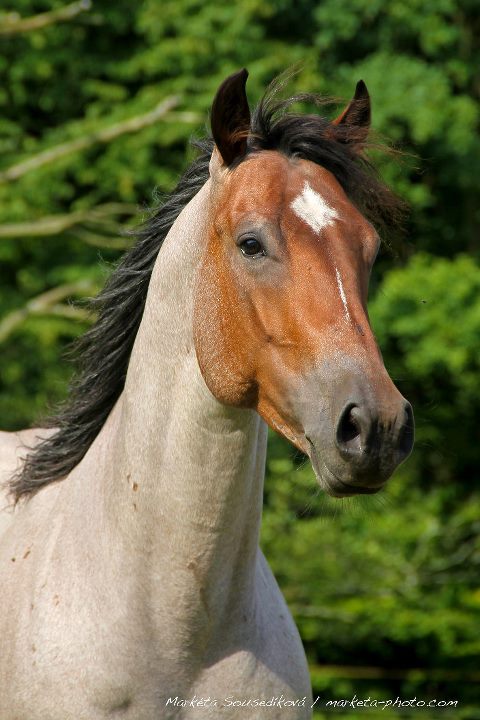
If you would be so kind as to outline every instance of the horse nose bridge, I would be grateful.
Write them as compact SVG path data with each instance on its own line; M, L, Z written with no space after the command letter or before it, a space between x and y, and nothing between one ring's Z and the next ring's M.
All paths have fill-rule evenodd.
M370 373L365 375L365 379L352 400L360 407L365 418L364 422L369 424L369 432L377 438L397 437L399 428L406 422L405 418L412 413L411 406L402 395L390 377L382 362L380 368L376 367L376 372L372 373L369 367Z
M352 348L334 351L331 356L316 363L312 372L303 376L302 388L298 394L304 399L303 409L307 410L310 421L314 422L315 416L320 422L319 413L324 417L328 416L330 423L335 424L347 405L364 408L365 418L363 416L358 420L365 423L367 415L381 429L387 429L395 426L397 415L403 411L405 400L386 371L381 355L378 351L370 352L369 346L361 345L352 351ZM312 403L312 398L317 398L317 403Z
M328 360L322 362L307 382L309 401L307 413L310 427L317 422L324 423L326 418L335 429L337 440L344 430L347 435L357 426L362 430L362 437L365 445L372 433L378 436L389 436L397 434L400 427L406 422L405 417L412 414L410 406L395 385L386 370L380 352L370 353L364 345L362 351L354 356L343 353L337 353ZM311 399L316 396L319 402L311 404Z
M315 317L314 325L320 321L318 331L324 335L326 334L329 341L334 340L337 354L341 354L352 359L352 363L356 363L363 366L363 372L370 374L368 369L371 365L374 374L378 374L380 366L384 370L383 360L378 343L371 325L366 305L366 300L359 287L345 286L339 282L336 292L337 298L333 303L329 294L330 314L327 331L325 334L324 316L310 313L309 318ZM315 307L315 303L311 303L311 308ZM324 344L320 339L320 345ZM335 288L331 291L335 293Z

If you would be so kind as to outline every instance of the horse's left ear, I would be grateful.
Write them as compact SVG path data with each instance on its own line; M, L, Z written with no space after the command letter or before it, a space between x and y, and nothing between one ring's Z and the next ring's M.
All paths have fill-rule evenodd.
M352 140L365 141L368 135L371 119L371 110L370 97L366 86L362 79L356 85L354 97L340 115L331 122L338 126L344 126L348 129L352 128Z
M211 112L211 125L213 138L225 165L230 165L236 159L245 154L247 145L247 139L250 126L250 112L245 89L248 73L246 69L242 70L226 78L219 88L213 102Z

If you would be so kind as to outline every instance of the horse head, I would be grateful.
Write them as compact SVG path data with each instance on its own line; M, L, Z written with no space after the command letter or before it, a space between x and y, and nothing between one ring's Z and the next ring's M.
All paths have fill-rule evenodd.
M288 115L278 118L261 106L252 119L245 92L246 70L230 76L220 87L213 104L211 119L215 148L210 162L212 214L203 261L198 274L195 294L194 337L199 366L208 388L219 401L230 406L253 408L271 426L309 456L320 485L333 497L377 492L413 448L413 410L389 377L369 322L367 304L369 277L380 243L378 232L362 208L390 201L364 163L364 148L370 124L370 100L364 83L358 83L354 98L335 121L329 122L317 115Z

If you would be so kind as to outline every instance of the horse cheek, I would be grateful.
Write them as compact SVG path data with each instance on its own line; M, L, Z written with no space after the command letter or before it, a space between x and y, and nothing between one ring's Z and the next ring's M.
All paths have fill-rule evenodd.
M218 401L228 406L241 407L255 407L257 396L255 377L254 359L247 351L247 343L242 331L242 326L238 316L238 303L233 310L231 294L228 290L228 282L219 282L223 269L213 262L210 254L208 262L204 261L198 273L194 298L193 329L194 346L201 374L209 390Z

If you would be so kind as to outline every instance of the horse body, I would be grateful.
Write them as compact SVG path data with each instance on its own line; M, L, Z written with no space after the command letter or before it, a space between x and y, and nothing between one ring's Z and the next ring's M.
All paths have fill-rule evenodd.
M210 717L207 711L168 703L168 699L212 698L263 699L281 695L293 699L310 695L306 663L300 639L274 579L258 547L267 427L252 410L224 407L211 396L198 369L191 334L192 284L203 246L204 220L209 190L207 185L179 218L162 248L151 283L148 303L132 355L125 390L91 449L67 479L43 489L17 511L16 520L2 538L0 573L3 618L8 618L2 633L0 718L102 720L122 709L124 718ZM220 717L256 717L243 708L226 708ZM308 709L293 709L281 717L308 718Z
M276 137L281 149L258 147L249 155L245 145L250 118L244 90L246 73L238 73L222 84L211 111L215 144L209 172L173 222L152 267L143 314L123 357L116 346L91 377L109 382L117 369L122 385L92 441L89 423L83 452L72 463L58 439L70 439L60 428L26 460L27 482L10 484L20 502L0 539L0 586L2 590L0 673L0 719L5 720L102 720L119 716L133 720L209 718L216 715L227 720L270 717L300 720L311 717L311 692L305 656L297 630L259 546L267 422L310 456L319 483L335 497L379 491L393 470L411 451L412 412L387 375L365 313L368 278L378 245L377 234L348 197L335 174L322 167L315 150L324 132L325 160L344 180L357 171L343 124L353 123L355 143L364 135L366 89L335 123L293 120L266 130L265 143ZM367 206L381 188L359 174ZM17 440L3 435L12 472L17 462ZM129 370L115 367L124 356ZM282 704L261 708L274 697ZM72 429L82 437L80 420ZM123 324L115 328L122 339Z

